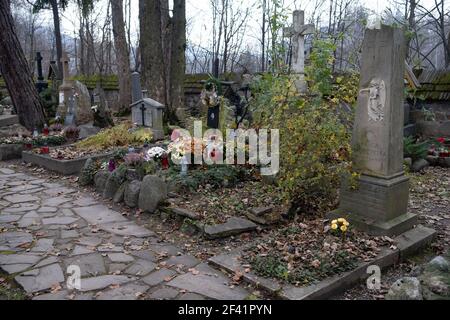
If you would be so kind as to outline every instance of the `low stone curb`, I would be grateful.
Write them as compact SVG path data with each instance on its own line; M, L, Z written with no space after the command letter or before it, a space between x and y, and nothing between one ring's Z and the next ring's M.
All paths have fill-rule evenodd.
M367 273L368 267L373 265L379 267L383 270L402 261L402 260L415 253L422 248L427 246L433 241L436 236L436 231L419 225L418 227L403 234L394 239L397 244L397 248L393 250L389 249L384 249L374 261L361 263L355 270L326 279L314 285L306 287L296 287L292 285L283 285L278 281L266 278L262 278L251 272L246 274L238 259L241 254L240 250L227 254L216 256L209 259L209 263L212 265L232 273L239 271L244 273L243 277L246 282L264 290L280 299L289 300L322 300L330 298L352 287L359 282L368 278L369 274Z
M17 115L0 115L0 127L4 127L17 124L19 123L19 119Z
M0 145L0 161L10 160L19 159L22 157L23 145L21 144L2 144L4 145Z
M113 154L111 152L106 154L95 155L88 157L70 160L62 160L54 159L47 155L42 155L34 153L31 151L23 151L22 154L23 161L27 163L31 163L39 166L51 171L57 172L63 175L71 175L78 174L81 170L88 159L91 158L94 160L99 160L107 158Z

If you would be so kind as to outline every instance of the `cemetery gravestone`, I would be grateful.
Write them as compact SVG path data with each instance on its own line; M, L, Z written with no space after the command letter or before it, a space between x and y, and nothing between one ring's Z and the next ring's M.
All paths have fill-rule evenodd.
M131 105L132 115L132 119L133 123L139 126L147 127L152 129L153 135L155 140L161 140L164 138L163 119L163 113L165 106L158 102L152 99L148 98L143 98L143 93L141 88L140 79L140 74L136 72L132 74L132 96L133 102Z
M285 35L292 38L292 70L296 77L295 85L299 93L303 94L307 93L307 84L305 78L305 36L309 34L313 34L315 30L314 25L310 24L305 25L304 11L299 10L295 10L293 14L293 26L289 28L285 28L284 31Z
M417 216L407 213L409 194L409 178L405 176L403 169L403 129L404 115L403 102L404 96L405 42L402 30L383 25L378 29L370 29L366 30L363 47L360 90L353 135L353 162L355 170L361 174L355 190L345 182L342 187L340 208L331 215L335 217L347 217L357 226L373 234L390 236L400 234L412 228L417 223Z
M38 76L36 84L36 88L40 94L43 90L48 88L48 83L45 81L44 80L42 68L42 61L43 59L40 52L37 52L35 61L36 60Z
M63 82L59 88L59 104L57 110L57 116L60 116L61 118L65 118L67 110L69 99L72 95L73 81L69 80L69 64L70 60L67 53L65 51L62 56L61 60L63 67Z

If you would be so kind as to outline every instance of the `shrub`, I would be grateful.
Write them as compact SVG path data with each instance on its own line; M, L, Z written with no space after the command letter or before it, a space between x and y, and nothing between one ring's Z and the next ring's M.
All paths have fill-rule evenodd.
M254 85L255 98L250 102L257 128L280 129L280 171L278 177L278 183L287 202L291 202L291 213L300 210L305 213L309 213L327 210L334 205L342 175L351 172L351 162L350 131L339 119L337 108L339 102L321 98L326 94L332 94L330 63L332 59L331 51L326 49L327 57L316 51L317 59L313 54L311 61L311 69L316 69L313 74L308 75L313 82L311 89L316 94L312 97L302 97L298 96L292 77L278 74L270 74L262 76Z
M81 150L104 150L113 147L122 147L131 145L140 144L144 143L152 139L152 135L151 130L147 129L140 129L133 132L130 124L122 124L112 128L103 130L96 135L88 138L87 139L76 144L77 148Z
M418 143L415 138L411 137L408 137L404 139L404 154L405 158L412 158L413 161L415 161L426 158L429 148L429 143L427 142Z

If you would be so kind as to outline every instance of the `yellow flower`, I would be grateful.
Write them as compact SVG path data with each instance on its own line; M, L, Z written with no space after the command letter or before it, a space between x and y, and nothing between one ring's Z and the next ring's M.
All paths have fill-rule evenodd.
M338 225L337 224L333 224L331 228L333 229L331 230L337 230L338 229Z
M333 220L332 223L332 225L337 225L338 224L338 220Z
M347 232L348 229L347 226L344 225L340 228L342 232Z
M337 220L339 221L337 222L341 223L345 223L347 221L343 218L341 218Z
M343 225L347 227L351 226L350 225L350 223L346 221Z

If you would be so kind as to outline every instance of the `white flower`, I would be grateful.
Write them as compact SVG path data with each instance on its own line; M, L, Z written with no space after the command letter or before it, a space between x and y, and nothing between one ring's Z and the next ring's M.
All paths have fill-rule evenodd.
M166 150L160 147L155 147L148 150L148 151L145 158L147 162L154 159L163 157L166 153Z

